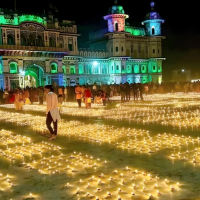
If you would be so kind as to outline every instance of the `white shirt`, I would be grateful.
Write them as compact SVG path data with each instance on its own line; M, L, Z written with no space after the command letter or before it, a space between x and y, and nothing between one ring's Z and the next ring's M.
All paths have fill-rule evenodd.
M52 92L49 92L46 97L47 106L46 113L47 115L49 111L52 117L54 122L56 122L56 120L60 120L60 115L58 107L58 99L56 94Z

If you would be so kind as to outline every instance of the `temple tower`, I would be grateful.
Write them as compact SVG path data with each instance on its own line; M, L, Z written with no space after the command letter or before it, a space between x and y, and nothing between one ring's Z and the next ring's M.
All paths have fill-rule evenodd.
M125 31L125 19L129 18L129 16L125 14L124 10L122 6L118 5L117 4L118 1L115 1L115 5L112 6L109 10L109 14L105 16L104 15L104 19L108 21L108 32L120 32Z
M145 25L145 29L147 37L148 36L161 36L161 24L165 22L164 21L163 18L162 20L158 12L156 12L154 8L155 8L155 3L152 1L150 4L151 8L151 12L147 13L145 20L145 21L142 22L142 25Z

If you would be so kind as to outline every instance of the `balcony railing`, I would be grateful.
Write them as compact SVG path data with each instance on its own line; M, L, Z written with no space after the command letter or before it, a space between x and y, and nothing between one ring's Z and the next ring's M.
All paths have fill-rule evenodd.
M18 50L33 51L41 51L56 52L69 52L69 49L65 48L53 47L42 47L32 46L28 46L12 45L0 45L0 49L11 50Z

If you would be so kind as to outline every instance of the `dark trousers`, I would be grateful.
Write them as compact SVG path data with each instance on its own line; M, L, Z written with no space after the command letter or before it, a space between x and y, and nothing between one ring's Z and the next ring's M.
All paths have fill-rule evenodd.
M140 97L142 101L143 99L143 94L140 90Z
M134 101L136 99L137 100L138 99L137 95L137 91L133 91Z
M103 100L103 106L106 106L106 100Z
M80 109L81 106L81 99L77 99L78 105Z
M122 104L125 100L125 93L123 92L121 92L121 102Z
M42 106L43 102L43 96L41 97L39 97L39 102Z
M130 101L130 93L126 93L126 101Z
M50 113L51 112L48 112L46 120L46 125L51 134L53 134L57 135L57 119L56 122L54 122L52 117ZM53 121L54 132L51 126L51 124Z

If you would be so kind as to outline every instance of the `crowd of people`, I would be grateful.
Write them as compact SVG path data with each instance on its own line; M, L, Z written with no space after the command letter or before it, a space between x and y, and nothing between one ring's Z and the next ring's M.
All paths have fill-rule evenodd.
M136 83L131 84L127 83L118 85L117 84L109 85L97 85L96 83L93 85L81 85L77 84L76 86L69 86L65 87L63 86L59 86L54 83L53 88L55 93L58 97L59 103L75 101L77 100L79 108L84 101L86 108L91 108L91 103L98 104L102 104L105 106L107 102L110 102L110 98L114 96L121 96L121 102L129 101L131 96L132 96L134 100L143 100L143 94L149 94L183 92L187 93L190 92L200 92L200 83L198 80L197 82L167 83L158 84L150 83L146 84ZM0 88L0 104L15 104L16 110L21 110L24 104L31 104L38 101L41 105L46 99L46 95L43 87L33 88L26 87L25 89L17 88L13 90L8 91L6 88L4 91Z
M59 119L60 121L60 113L63 102L73 101L77 100L78 105L79 109L84 101L86 109L91 108L91 103L98 104L103 104L105 107L107 102L110 102L110 97L117 96L121 96L121 103L126 101L130 101L132 95L134 100L143 100L143 95L146 94L167 93L182 92L186 93L191 92L200 92L200 81L192 83L178 83L174 84L170 83L166 84L156 84L150 83L146 84L136 83L131 84L127 83L118 85L102 85L100 86L95 83L94 85L84 85L80 86L78 83L76 86L63 87L65 86L59 86L55 83L52 85L48 85L44 87L32 88L26 87L25 89L17 88L13 90L8 91L6 88L4 91L0 88L0 104L14 104L16 110L22 110L24 104L31 104L38 101L41 105L45 100L47 105L46 114L46 125L48 129L51 134L50 140L55 140L57 136L58 124ZM53 122L53 128L50 126Z

